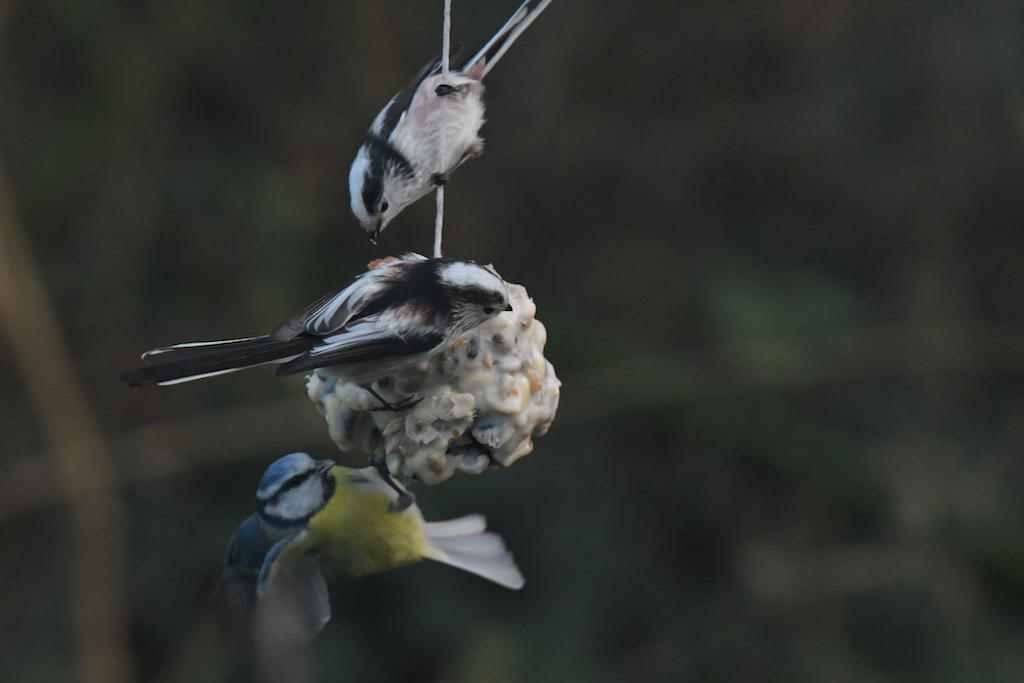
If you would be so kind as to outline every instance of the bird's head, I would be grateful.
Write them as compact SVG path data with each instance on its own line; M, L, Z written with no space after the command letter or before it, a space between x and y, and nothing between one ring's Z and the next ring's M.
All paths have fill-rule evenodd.
M390 222L410 202L403 190L415 177L411 167L407 161L389 145L372 136L368 136L350 168L348 189L351 209L361 226L368 234L372 243L376 244L380 235Z
M335 480L330 470L335 464L330 460L315 460L305 453L298 452L281 457L268 467L261 479L256 494L258 512L262 520L275 526L291 526L304 524L327 503L334 491Z
M438 269L438 279L451 304L451 313L455 324L464 329L469 329L482 323L501 312L512 310L506 283L491 269L469 261L444 261Z

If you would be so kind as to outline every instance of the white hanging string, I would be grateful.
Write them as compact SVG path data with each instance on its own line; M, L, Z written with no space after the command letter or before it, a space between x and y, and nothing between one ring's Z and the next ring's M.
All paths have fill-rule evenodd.
M442 37L441 73L447 79L450 68L449 60L450 44L451 9L451 0L444 0ZM442 241L444 214L444 185L438 185L436 191L436 207L434 245L434 257L439 259L442 255ZM444 143L444 123L447 116L442 116L442 126L439 129L439 156L443 161ZM442 111L446 113L447 101L446 96L441 98ZM444 172L443 168L440 172Z
M444 0L443 26L442 29L442 51L441 60L442 74L447 77L449 73L450 31L451 21L451 0Z
M435 221L434 244L433 256L436 258L442 258L442 240L444 213L444 186L439 185L436 190L436 210Z

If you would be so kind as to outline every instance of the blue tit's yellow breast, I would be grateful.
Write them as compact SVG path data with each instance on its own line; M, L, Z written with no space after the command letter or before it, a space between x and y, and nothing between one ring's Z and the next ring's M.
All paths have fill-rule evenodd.
M334 471L336 483L335 491L325 507L310 519L302 545L309 549L314 549L323 557L355 576L382 571L422 559L427 551L422 517L415 505L399 513L388 510L389 497L379 490L352 482L346 475L346 469L335 467Z

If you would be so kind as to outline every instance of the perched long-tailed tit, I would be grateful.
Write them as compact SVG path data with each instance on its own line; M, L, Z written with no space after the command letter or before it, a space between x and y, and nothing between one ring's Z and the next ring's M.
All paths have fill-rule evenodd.
M122 374L122 379L131 386L168 385L231 372L265 363L281 363L277 375L286 375L318 368L370 389L376 379L416 364L456 339L460 335L502 311L511 310L505 283L494 271L469 261L446 259L428 259L414 253L370 269L345 288L327 294L274 329L271 334L232 340L185 343L144 352L140 366ZM382 401L387 408L396 408Z
M552 0L526 0L505 24L475 55L445 76L440 71L440 58L430 62L401 90L388 103L375 119L357 153L349 173L350 208L374 242L390 221L407 206L430 192L435 186L446 183L449 177L462 163L482 153L484 144L478 133L484 122L483 79L497 63L511 45L548 5Z

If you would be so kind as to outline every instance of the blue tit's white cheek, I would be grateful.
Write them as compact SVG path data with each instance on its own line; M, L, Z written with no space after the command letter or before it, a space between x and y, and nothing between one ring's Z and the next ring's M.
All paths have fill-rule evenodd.
M319 477L311 476L298 486L282 492L274 499L263 507L265 514L282 521L295 520L303 520L317 511L323 504L324 489L322 481Z

